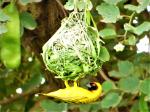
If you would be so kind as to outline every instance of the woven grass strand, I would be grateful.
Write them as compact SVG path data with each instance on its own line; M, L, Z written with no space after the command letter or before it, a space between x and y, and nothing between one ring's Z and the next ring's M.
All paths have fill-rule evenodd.
M57 74L56 78L60 78L64 80L76 80L83 77L88 74L95 74L100 67L101 67L102 63L99 58L100 46L100 40L96 31L93 27L87 26L85 21L85 17L83 12L72 12L69 17L62 20L62 22L61 26L53 36L47 41L43 47L43 52L42 54L44 62L48 70L56 74Z

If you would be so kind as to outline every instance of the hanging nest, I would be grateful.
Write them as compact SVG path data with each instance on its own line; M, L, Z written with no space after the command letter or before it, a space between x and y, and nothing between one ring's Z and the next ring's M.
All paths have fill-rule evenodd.
M53 36L47 41L43 47L43 51L42 56L45 64L48 70L56 74L57 74L56 78L60 78L64 80L76 80L80 78L82 78L86 75L90 74L91 75L95 75L97 71L101 68L102 64L105 61L100 58L101 42L100 38L99 37L97 29L93 27L87 25L85 16L85 12L75 12L75 11L70 14L70 16L62 20L62 22L61 26Z

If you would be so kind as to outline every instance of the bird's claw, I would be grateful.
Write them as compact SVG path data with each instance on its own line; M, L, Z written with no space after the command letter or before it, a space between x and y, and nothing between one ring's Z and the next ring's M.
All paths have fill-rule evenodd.
M68 83L68 81L63 82L65 83L66 88L69 88L70 86ZM78 86L77 82L75 81L74 80L73 86L76 87Z
M67 80L66 82L65 80L65 84L66 88L70 87Z
M76 81L74 81L74 87L77 87L78 85Z

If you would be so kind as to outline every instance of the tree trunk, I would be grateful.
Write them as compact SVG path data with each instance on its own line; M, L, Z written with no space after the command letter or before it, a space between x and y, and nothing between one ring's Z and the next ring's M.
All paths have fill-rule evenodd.
M43 61L41 55L42 51L42 47L48 40L56 31L60 26L61 25L61 21L66 15L66 11L65 11L61 2L63 2L63 0L60 2L57 0L43 0L42 2L34 4L33 3L28 5L24 7L20 6L21 11L26 11L31 12L31 14L35 17L38 24L38 27L33 31L25 30L25 32L22 39L23 46L25 49L27 45L28 46L30 47L32 52L35 54L42 64L42 68L46 78L46 81L50 84L52 88L50 89L55 89L63 87L61 86L63 85L61 80L57 79L54 78L54 75L47 70L45 70L46 68L43 63Z

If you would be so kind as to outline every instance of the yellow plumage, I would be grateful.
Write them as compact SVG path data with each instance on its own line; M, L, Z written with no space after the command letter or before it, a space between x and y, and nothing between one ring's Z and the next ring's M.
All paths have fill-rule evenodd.
M66 83L65 82L66 88L64 89L60 89L56 91L45 94L43 94L41 95L52 97L57 99L62 100L66 102L75 103L88 103L96 101L100 96L102 91L102 89L101 84L97 82L92 82L94 83L90 83L91 88L90 86L89 90L85 89L81 87L78 87L76 83L75 83L73 87L71 87Z

